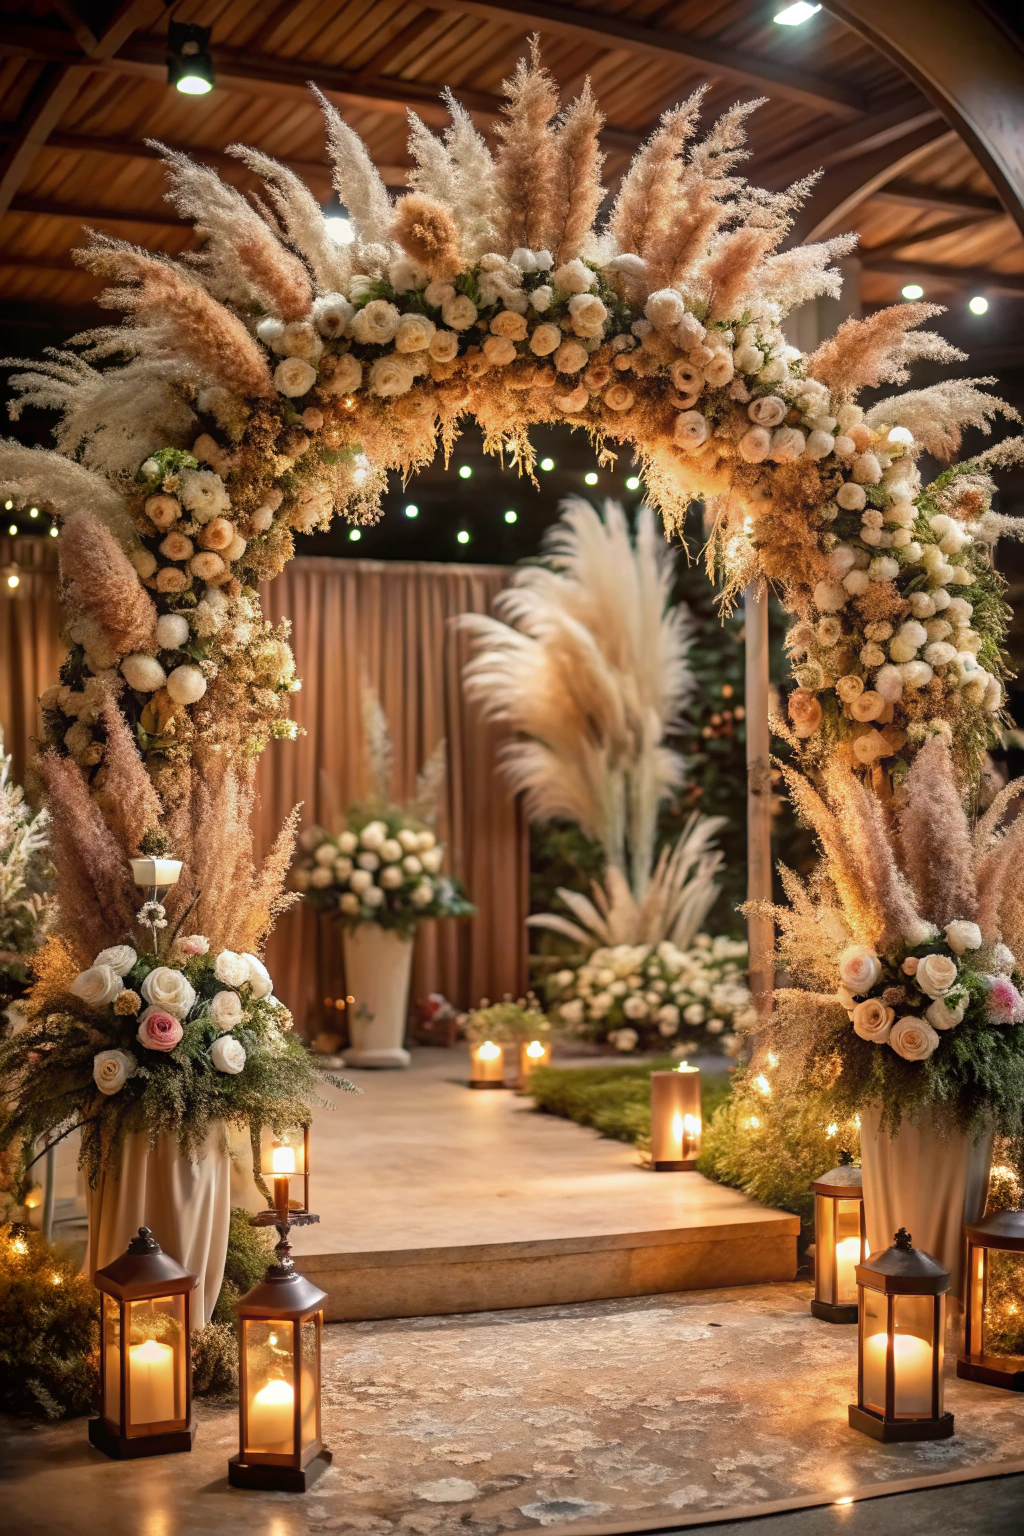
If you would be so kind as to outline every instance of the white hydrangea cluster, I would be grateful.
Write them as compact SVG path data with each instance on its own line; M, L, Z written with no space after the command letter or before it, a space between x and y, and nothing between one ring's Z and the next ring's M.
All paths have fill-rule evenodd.
M667 940L654 945L619 945L595 949L579 967L559 969L548 981L548 1000L555 1017L578 1034L608 1041L624 1053L640 1047L658 1048L684 1037L730 1054L739 1049L738 1029L749 1026L756 1016L745 978L747 954L746 941L698 934L691 948L684 950Z
M335 835L315 826L302 833L302 846L307 856L294 872L294 887L321 905L335 907L348 922L372 921L388 926L428 916L439 916L454 892L453 883L441 874L445 851L433 831L393 814L352 822Z

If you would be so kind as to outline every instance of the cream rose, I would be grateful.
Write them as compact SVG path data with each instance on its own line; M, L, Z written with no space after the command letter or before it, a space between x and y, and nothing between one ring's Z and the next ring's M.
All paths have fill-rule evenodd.
M482 347L482 351L488 362L493 366L506 366L515 361L517 355L514 342L506 337L499 335L490 335L485 338Z
M388 398L404 394L411 389L415 376L409 363L392 354L375 360L369 370L369 385L373 392L382 397Z
M875 997L856 1003L851 1015L854 1031L859 1037L872 1043L881 1044L888 1039L895 1016L894 1010Z
M923 1061L933 1053L939 1042L939 1036L929 1023L913 1016L906 1016L893 1023L887 1042L903 1058L910 1061Z
M536 326L530 337L530 349L536 356L547 356L554 352L563 339L559 326L549 321Z
M118 977L124 977L136 963L137 957L136 951L130 945L118 945L103 950L96 956L93 963L94 967L101 965L109 966Z
M385 345L391 341L395 335L401 318L400 313L396 306L383 299L376 299L369 302L355 314L351 322L352 334L357 341L363 344Z
M98 964L78 974L70 984L69 991L89 1006L95 1008L103 1008L110 1004L124 989L124 984L120 975L108 964Z
M525 316L511 310L506 309L501 311L493 317L490 323L490 330L493 335L517 342L526 338L528 328Z
M795 734L802 739L807 739L819 729L822 719L822 708L818 699L806 689L798 688L790 694L788 702L788 712Z
M881 978L881 963L873 950L866 945L854 944L845 948L839 958L838 966L840 978L843 984L855 995L865 995Z
M782 422L786 414L787 407L783 399L770 395L751 401L747 408L748 418L757 425L768 428L777 426Z
M854 753L860 763L869 765L883 757L890 755L893 749L882 734L875 730L870 730L855 739L853 745Z
M452 362L457 357L459 345L457 336L452 330L438 329L432 337L429 348L429 355L434 362L443 363Z
M323 391L329 396L343 396L357 391L362 383L363 368L361 362L350 353L346 352L333 358L322 380Z
M217 955L214 964L214 977L226 986L238 989L250 981L250 971L248 962L244 955L225 949Z
M688 449L693 449L702 445L706 439L708 431L707 422L702 413L696 410L688 410L676 416L673 433L674 442L679 446Z
M886 702L879 693L873 690L865 690L855 699L849 705L851 715L854 720L863 723L876 720L885 712Z
M402 316L395 333L394 344L397 351L403 353L411 353L428 350L435 331L434 323L428 318L422 315L411 313Z
M101 1051L93 1059L93 1079L100 1092L109 1096L119 1092L128 1078L134 1075L137 1065L136 1059L131 1053L117 1049Z
M949 947L957 954L962 956L967 950L980 950L982 943L982 935L979 927L976 923L965 920L956 920L946 925L944 932Z
M210 1017L218 1031L222 1033L230 1031L242 1021L243 1011L241 1000L236 992L225 990L216 993L209 1004Z
M577 293L569 301L568 307L574 332L579 336L588 338L600 336L608 317L608 312L605 305L597 296L586 293Z
M609 408L618 412L630 409L634 403L635 397L633 391L623 384L613 384L605 392L603 398L605 405Z
M222 1034L212 1045L210 1053L211 1061L216 1070L229 1075L236 1075L242 1072L246 1063L246 1052L242 1044L230 1034Z
M166 966L160 966L151 971L143 981L140 989L146 1002L183 1020L196 1002L196 994L191 984L183 973Z
M917 984L930 998L937 999L943 997L956 982L958 975L958 968L955 961L946 955L938 954L930 954L920 958L915 978Z
M589 400L589 395L585 385L580 385L567 394L556 393L551 397L555 406L566 413L577 413L582 411L587 407Z
M285 357L275 370L273 377L275 388L283 395L294 398L303 396L312 388L316 381L316 371L311 364L298 357Z
M962 1000L950 1007L949 1003L942 997L933 1001L927 1009L925 1016L934 1029L942 1031L953 1028L962 1021L966 1010L966 1001Z
M575 373L582 369L589 360L589 354L581 342L573 339L567 339L562 341L555 351L553 359L556 368L562 373Z
M273 991L273 985L269 972L263 963L254 954L243 952L241 958L247 962L249 970L249 980L253 997L257 999L262 999L270 996Z
M767 428L756 426L749 429L741 439L738 446L741 455L747 462L756 463L763 461L767 457L771 444L771 436Z
M444 322L451 330L458 332L464 331L476 321L478 312L472 301L466 295L458 294L453 298L447 299L440 308Z

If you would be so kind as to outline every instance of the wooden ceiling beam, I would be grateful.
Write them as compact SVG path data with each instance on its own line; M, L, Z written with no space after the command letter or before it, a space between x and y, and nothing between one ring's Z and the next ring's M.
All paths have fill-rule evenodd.
M12 213L34 214L39 216L72 219L82 223L119 223L143 225L158 228L193 230L192 221L176 218L171 213L155 213L149 210L114 210L101 208L96 206L65 203L45 198L20 196L12 200L10 207Z
M807 201L795 217L788 245L817 240L845 227L859 206L878 187L910 169L937 146L954 136L937 115L907 134L867 150L860 156L846 157L828 167Z
M583 38L598 48L611 49L674 62L689 69L707 70L721 78L738 81L819 111L848 120L862 120L869 106L861 93L848 86L761 56L748 55L705 38L680 34L661 26L649 27L610 12L579 9L539 0L449 0L431 0L433 4L446 11L498 22L526 34L535 30L564 37Z
M906 232L890 240L873 246L861 247L859 254L866 264L870 264L873 258L878 261L904 254L908 248L936 241L970 228L974 230L979 222L975 213L943 221L928 228Z
M873 114L869 124L848 125L829 134L818 133L803 145L780 156L756 155L752 163L754 177L771 188L780 189L816 169L828 170L849 160L861 158L874 151L885 148L911 136L920 129L937 125L936 133L946 133L940 112L921 98L912 96L909 102L904 101Z
M952 189L916 182L908 178L896 178L871 194L873 200L887 204L968 216L973 215L980 219L1001 215L1006 211L998 198L959 189Z
M981 267L959 267L925 261L916 261L911 258L904 259L886 258L872 260L870 251L865 251L862 258L864 270L894 275L908 279L930 278L958 288L972 288L985 293L1013 297L1024 297L1024 274L1002 273Z

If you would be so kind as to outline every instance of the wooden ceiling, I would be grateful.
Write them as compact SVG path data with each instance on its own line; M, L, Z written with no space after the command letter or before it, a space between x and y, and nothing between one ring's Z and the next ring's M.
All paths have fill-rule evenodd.
M0 303L5 313L82 311L98 286L70 261L85 224L150 248L180 253L195 241L164 200L163 173L147 138L191 151L242 188L253 184L225 148L241 140L289 163L326 204L331 195L320 117L306 84L318 83L364 138L389 184L405 184L407 107L438 127L447 120L437 94L450 84L487 133L498 109L500 88L532 32L540 33L545 61L568 96L590 75L606 115L607 175L617 178L662 111L706 81L709 117L739 98L767 97L753 121L751 176L774 187L821 166L825 174L797 230L802 237L854 227L862 234L862 297L868 305L891 301L909 280L941 299L966 290L1024 297L1024 240L977 160L927 99L887 58L823 9L802 27L776 27L771 16L786 0L598 0L594 3L468 0L183 0L170 9L159 0L90 5L84 0L0 0ZM217 86L205 97L183 97L166 83L166 28L169 17L210 27Z

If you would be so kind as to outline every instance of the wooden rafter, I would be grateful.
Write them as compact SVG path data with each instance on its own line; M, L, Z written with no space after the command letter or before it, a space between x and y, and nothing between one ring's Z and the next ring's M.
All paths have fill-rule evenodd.
M907 251L911 247L937 241L968 228L977 228L977 217L973 214L958 216L923 229L908 231L886 242L862 248L860 253L866 264L872 264Z
M574 38L582 37L596 46L637 53L708 71L721 78L739 81L822 112L850 120L862 119L868 106L862 94L847 86L761 56L748 55L705 38L680 34L663 26L649 27L606 11L582 10L541 0L431 0L440 9L496 21L526 33L536 30Z
M873 200L893 205L957 214L985 219L1004 213L1003 205L998 198L959 189L954 190L917 182L904 178L896 178L872 193Z
M1004 273L981 267L963 267L910 259L881 258L872 260L870 251L865 251L862 263L867 270L906 278L930 278L958 288L969 287L990 294L1024 298L1024 273Z
M189 220L175 218L171 213L155 212L134 208L130 210L105 209L97 206L65 203L45 198L21 196L11 199L10 212L70 219L83 223L125 223L173 229L182 228L190 230L194 227Z
M757 155L752 163L755 178L773 188L780 189L816 169L828 170L848 160L857 159L906 138L921 128L941 124L941 114L920 97L913 96L872 115L870 124L848 125L829 134L816 133L804 144L779 156ZM945 125L937 131L946 132Z

